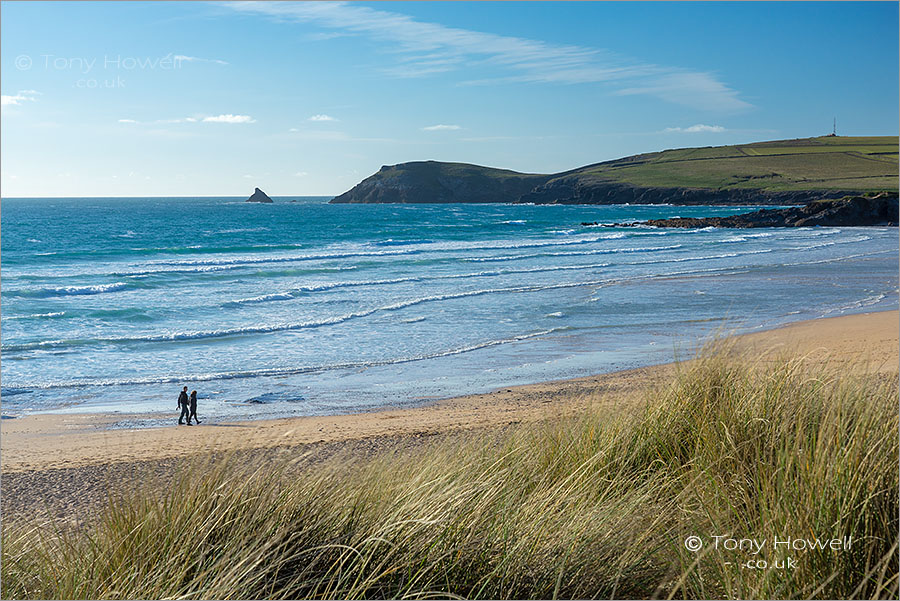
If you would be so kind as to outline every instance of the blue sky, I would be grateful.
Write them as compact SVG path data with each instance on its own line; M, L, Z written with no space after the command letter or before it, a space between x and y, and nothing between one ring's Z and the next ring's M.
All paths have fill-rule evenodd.
M829 133L835 116L839 135L896 135L898 131L898 3L707 3L575 2L394 3L2 2L0 9L0 87L3 95L0 186L3 196L248 196L257 185L272 195L328 195L341 193L385 164L428 159L467 162L531 172L554 172L637 153L672 148L803 137Z

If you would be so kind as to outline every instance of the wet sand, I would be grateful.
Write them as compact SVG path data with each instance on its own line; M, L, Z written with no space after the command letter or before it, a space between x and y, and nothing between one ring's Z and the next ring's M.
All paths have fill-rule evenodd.
M124 417L92 414L59 415L53 414L27 416L0 422L0 499L4 516L46 511L59 516L76 516L80 519L102 506L111 490L152 480L164 483L171 479L185 459L209 453L240 453L254 458L281 457L299 460L297 465L307 465L341 452L364 456L390 449L405 451L435 438L461 436L473 431L488 432L507 426L580 413L589 407L618 412L639 406L646 392L669 382L683 364L667 364L576 379L535 384L445 400L422 407L346 415L180 426L169 427L137 430L105 429L111 423ZM891 375L898 373L900 338L900 316L896 310L800 322L780 329L739 336L735 341L735 351L765 367L766 362L788 354L798 354L850 370Z

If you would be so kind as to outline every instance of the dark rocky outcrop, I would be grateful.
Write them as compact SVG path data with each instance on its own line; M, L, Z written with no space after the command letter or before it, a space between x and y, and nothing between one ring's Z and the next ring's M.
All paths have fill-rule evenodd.
M252 195L248 198L246 202L267 203L273 203L272 199L257 187Z
M804 206L781 209L764 209L746 214L723 217L662 219L626 224L615 224L620 227L624 225L645 225L672 228L702 228L706 227L731 228L834 226L897 226L900 219L900 205L898 205L898 194L893 192L885 192L872 196L848 196L839 199L814 201ZM599 225L585 223L582 225Z

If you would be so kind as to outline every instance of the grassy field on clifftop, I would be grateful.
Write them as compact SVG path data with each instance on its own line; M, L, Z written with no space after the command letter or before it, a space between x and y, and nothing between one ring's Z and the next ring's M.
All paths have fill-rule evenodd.
M527 174L469 164L432 161L419 161L387 166L331 201L337 203L440 203L455 202L635 204L669 203L678 204L797 204L828 197L898 189L898 136L866 137L826 136L822 137L711 147L674 149L642 154L594 164L555 174Z
M645 154L588 166L566 174L599 182L618 182L643 187L678 187L723 189L734 188L759 189L773 192L818 189L859 190L896 190L898 185L898 140L897 136L863 137L823 137L728 146L681 149Z

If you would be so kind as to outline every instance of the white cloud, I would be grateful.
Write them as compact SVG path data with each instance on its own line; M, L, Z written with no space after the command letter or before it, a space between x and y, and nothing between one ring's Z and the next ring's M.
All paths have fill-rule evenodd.
M287 131L292 132L297 132L300 130L297 128L291 128Z
M232 124L247 123L254 123L255 119L248 115L220 114L222 115L204 117L201 121L209 123L228 123Z
M438 124L430 126L424 127L423 126L422 130L427 131L446 131L459 130L462 128L458 125L452 125Z
M663 133L719 133L727 131L723 126L713 125L696 124L685 128L677 127L671 127L663 129Z
M489 84L518 82L570 84L603 83L615 87L618 94L627 95L642 94L705 110L735 111L751 107L738 94L710 73L643 62L602 49L586 46L554 44L543 41L456 28L418 20L406 15L353 4L334 2L228 2L221 5L233 10L270 17L282 21L300 22L355 35L361 35L393 47L396 64L384 68L387 74L397 77L420 77L464 69L471 66L491 67L509 74L464 83Z
M307 120L317 122L334 122L339 120L326 114L317 114L312 116Z
M131 119L118 119L118 123L126 123L133 124L138 123L138 121Z
M306 177L308 174L308 172L303 171L299 171L295 173L294 172L293 176L298 177Z
M15 95L0 95L0 105L5 106L16 105L20 105L24 102L32 102L37 100L36 96L41 94L34 90L21 90Z
M174 60L178 62L206 62L224 65L228 65L229 63L225 61L218 59L209 59L197 57L182 55L175 55Z

